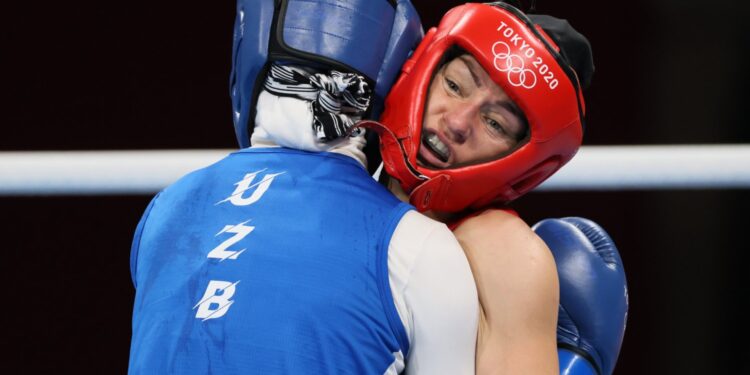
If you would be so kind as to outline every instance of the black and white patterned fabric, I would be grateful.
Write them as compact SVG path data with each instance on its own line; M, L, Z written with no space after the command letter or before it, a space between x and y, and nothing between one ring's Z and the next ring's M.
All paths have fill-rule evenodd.
M323 142L328 142L348 135L355 136L360 135L360 128L350 132L353 125L358 121L369 106L372 92L364 77L351 73L347 73L331 70L330 74L312 73L302 68L293 66L274 63L270 68L267 78L264 84L264 89L274 95L298 98L312 102L313 120L312 126L319 140Z

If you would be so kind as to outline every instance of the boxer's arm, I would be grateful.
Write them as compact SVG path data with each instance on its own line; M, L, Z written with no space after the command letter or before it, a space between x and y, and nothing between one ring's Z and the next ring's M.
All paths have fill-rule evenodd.
M477 349L477 374L558 374L558 363L556 339L557 312L559 299L557 274L554 260L544 242L519 218L503 211L491 210L465 221L454 232L468 257L477 286L482 312Z
M474 374L476 337L479 312L477 292L467 259L452 233L444 224L436 222L412 210L405 215L393 235L389 252L389 273L394 300L409 337L410 348L406 363L406 373L411 375L426 374Z

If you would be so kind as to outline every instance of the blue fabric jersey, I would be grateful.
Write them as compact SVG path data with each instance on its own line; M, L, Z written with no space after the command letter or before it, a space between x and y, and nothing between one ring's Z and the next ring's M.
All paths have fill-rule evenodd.
M129 373L134 374L237 374L383 374L399 355L407 356L407 337L394 305L388 281L387 248L395 226L411 206L402 203L373 180L353 158L329 153L310 153L280 148L242 150L205 169L191 173L157 195L147 209L137 229L131 255L131 271L136 289Z

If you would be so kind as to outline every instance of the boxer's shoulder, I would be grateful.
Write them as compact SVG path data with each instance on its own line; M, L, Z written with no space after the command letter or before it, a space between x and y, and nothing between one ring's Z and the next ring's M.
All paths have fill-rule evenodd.
M490 325L512 329L523 320L543 322L541 330L549 328L554 329L559 287L554 259L545 243L539 238L523 220L512 214L501 210L489 210L462 223L454 232L469 260L476 280L482 306ZM503 318L492 321L492 315Z
M507 211L496 209L490 209L468 219L461 223L454 231L455 235L463 245L481 247L483 251L487 251L504 254L508 256L521 256L525 258L529 256L541 257L553 262L550 252L546 245L532 229L519 217Z
M511 373L526 373L531 368L535 373L548 372L554 367L552 362L538 360L553 357L556 349L555 332L559 295L559 288L554 260L548 248L523 220L508 212L500 210L488 210L463 222L454 232L467 255L475 278L481 307L477 359L477 373L484 371L499 371Z

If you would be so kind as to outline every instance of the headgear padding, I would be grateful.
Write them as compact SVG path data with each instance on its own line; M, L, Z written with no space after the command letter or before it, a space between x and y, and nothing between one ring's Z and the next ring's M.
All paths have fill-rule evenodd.
M401 76L386 99L386 109L381 119L381 151L387 173L398 180L410 197L410 201L420 210L433 210L455 212L471 207L476 208L495 202L508 202L533 189L573 157L581 144L584 106L579 80L572 66L549 35L519 10L505 3L467 4L452 9L444 17L438 27L430 30L411 58L404 65ZM474 57L495 83L501 87L523 112L528 122L530 135L527 140L509 154L491 161L448 169L432 169L416 164L420 145L424 111L431 80L446 52L456 45ZM590 49L585 38L578 34L573 40L585 50L590 60ZM379 128L371 123L366 127Z
M359 74L367 78L374 91L369 116L378 116L383 106L383 100L394 82L403 63L423 36L421 24L416 11L408 0L238 0L233 42L233 63L230 78L230 95L232 99L234 126L239 145L244 148L250 145L258 93L270 61L290 61Z

